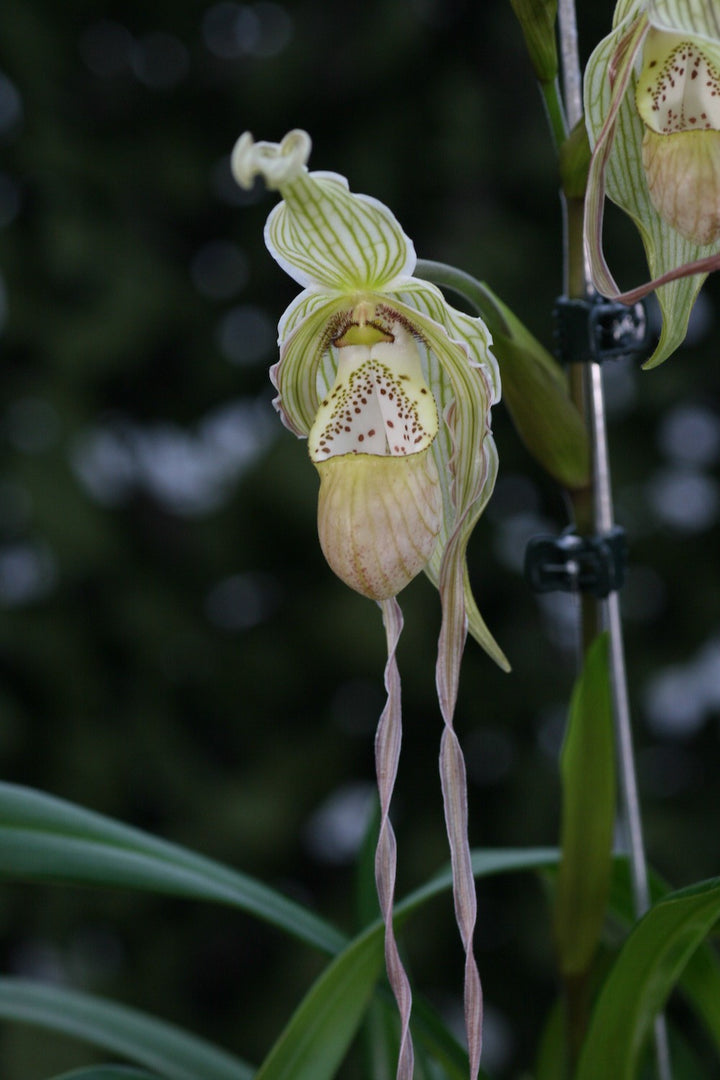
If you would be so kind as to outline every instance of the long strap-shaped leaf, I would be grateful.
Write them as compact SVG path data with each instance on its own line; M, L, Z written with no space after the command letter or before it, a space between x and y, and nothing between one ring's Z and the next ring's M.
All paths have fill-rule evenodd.
M316 915L252 878L194 852L42 792L9 783L0 783L0 876L39 881L58 881L127 886L228 904L279 927L299 939L332 955L346 943L346 937Z
M50 987L17 978L0 979L0 1017L62 1031L151 1067L170 1080L249 1080L254 1071L200 1040L135 1011L60 987ZM352 1041L382 966L384 926L380 919L356 939L349 942L313 985L260 1068L261 1080L330 1080ZM477 877L554 866L559 859L556 849L535 849L476 852L472 861ZM452 886L450 871L438 874L399 903L394 911L397 925L426 903ZM442 1040L430 1029L425 1040L433 1056L443 1055ZM420 1009L418 1032L421 1038L429 1022ZM222 1071L227 1060L235 1071ZM179 1059L182 1072L174 1071Z
M180 1028L127 1007L61 986L41 984L21 977L0 977L0 1017L59 1031L118 1054L155 1071L166 1080L252 1080L255 1070L241 1060Z
M383 959L383 938L381 928L377 927L351 943L320 976L295 1012L258 1072L254 1080L323 1080L334 1076L360 1024L381 971Z
M688 961L720 916L720 877L668 895L652 907L628 937L606 981L594 1010L575 1080L633 1080L640 1055L654 1017L662 1008L667 997L679 979Z
M52 1080L158 1080L158 1074L125 1066L111 1065L95 1065L82 1068L57 1076Z

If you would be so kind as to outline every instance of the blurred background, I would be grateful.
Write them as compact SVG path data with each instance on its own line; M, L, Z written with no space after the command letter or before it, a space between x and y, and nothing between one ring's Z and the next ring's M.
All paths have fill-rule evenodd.
M561 290L561 221L554 157L518 27L507 0L350 0L331 9L321 1L5 0L0 19L0 776L56 794L228 861L353 930L353 862L374 793L373 732L383 701L384 640L378 610L334 579L315 542L316 476L304 450L273 414L267 369L275 356L276 322L296 290L263 249L262 228L275 196L236 189L229 172L229 151L242 130L272 141L299 125L314 136L313 168L335 170L394 209L421 256L452 262L483 278L550 345L553 300ZM653 865L678 886L719 872L720 657L718 280L704 290L683 352L650 374L622 361L606 367L617 515L629 534L632 562L624 598L628 659L648 848ZM0 957L4 971L57 980L141 1007L260 1061L324 959L234 912L139 894L4 884L0 892ZM554 845L558 826L557 756L573 674L573 605L566 596L534 597L520 572L527 538L567 524L563 497L528 458L500 405L494 423L502 466L495 496L470 545L471 573L481 609L515 669L505 676L471 643L465 654L457 721L469 762L473 845ZM497 1078L522 1076L555 991L548 911L540 884L522 875L481 884L477 946L487 1000L486 1066ZM447 860L437 764L440 724L432 676L439 623L438 596L423 578L402 594L407 626L400 647L406 730L394 814L399 844L399 896L420 883ZM407 929L408 956L416 985L449 1017L459 1019L462 960L447 896L427 908ZM7 1080L38 1080L99 1057L65 1039L7 1025L0 1028L0 1071ZM611 263L626 287L645 279L633 230L610 214ZM582 56L609 30L613 4L579 2ZM342 1076L362 1076L357 1053Z

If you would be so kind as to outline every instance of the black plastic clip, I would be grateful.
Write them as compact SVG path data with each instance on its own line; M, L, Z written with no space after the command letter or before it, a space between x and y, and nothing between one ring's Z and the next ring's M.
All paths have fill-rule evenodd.
M605 535L583 537L568 531L558 537L540 536L532 538L528 543L525 560L525 575L534 590L539 593L554 591L579 591L591 593L599 598L604 598L621 587L624 582L627 558L627 544L625 530L617 525Z
M596 296L585 299L558 298L554 311L556 326L557 353L561 363L598 362L630 355L643 355L649 351L650 339L649 322L644 300L630 306Z

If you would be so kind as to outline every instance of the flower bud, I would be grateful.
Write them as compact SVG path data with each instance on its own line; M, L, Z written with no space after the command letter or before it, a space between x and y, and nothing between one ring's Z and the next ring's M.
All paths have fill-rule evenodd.
M555 23L557 12L557 0L511 0L512 6L521 25L529 55L537 77L540 82L552 82L558 74L558 57L555 33Z

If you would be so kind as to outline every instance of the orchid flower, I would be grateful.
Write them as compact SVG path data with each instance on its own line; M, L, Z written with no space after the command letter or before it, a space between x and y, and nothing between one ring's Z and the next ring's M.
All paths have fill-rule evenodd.
M612 31L592 53L585 75L586 122L593 147L586 201L586 243L594 284L600 293L631 304L656 288L663 318L662 336L648 367L663 361L684 339L690 312L708 271L720 268L720 13L716 0L618 0ZM622 294L614 280L602 252L603 205L605 193L634 219L644 243L652 281Z
M482 995L472 942L477 907L467 832L467 802L464 760L453 725L460 665L467 629L503 668L508 664L483 622L471 593L465 556L469 536L493 488L498 461L489 423L491 405L500 398L498 373L485 323L451 308L436 287L411 276L416 260L413 246L390 211L375 199L349 192L347 181L337 174L306 170L311 141L304 131L292 131L278 144L255 142L248 132L237 141L231 161L236 180L247 189L258 174L284 198L270 213L265 229L266 246L282 268L304 289L280 318L279 331L280 358L270 374L278 393L274 403L286 427L308 441L309 456L320 474L318 525L321 546L332 569L347 585L381 605L388 647L385 681L388 698L378 726L375 748L381 815L375 866L377 890L385 926L385 961L402 1020L397 1077L411 1080L414 1056L409 1029L411 993L392 929L396 844L389 813L401 742L400 679L395 655L403 620L396 596L422 569L439 589L442 611L436 678L444 728L439 759L453 874L455 911L466 954L465 1005L471 1077L477 1076L481 1051Z

